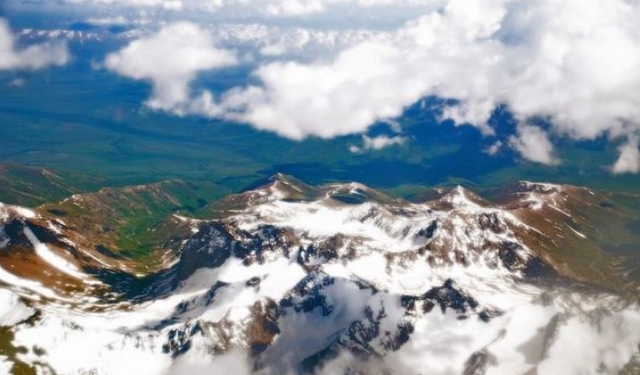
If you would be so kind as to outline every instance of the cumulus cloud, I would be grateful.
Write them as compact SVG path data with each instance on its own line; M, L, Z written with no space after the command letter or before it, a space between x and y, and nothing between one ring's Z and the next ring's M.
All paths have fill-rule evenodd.
M519 125L517 131L517 135L510 137L509 144L514 149L524 158L531 161L547 165L556 165L560 163L554 155L554 149L553 145L550 141L546 132L538 127L530 125Z
M362 140L362 146L352 145L348 148L351 152L356 153L369 150L378 150L395 145L401 145L406 142L406 138L401 136L396 136L390 137L386 135L381 135L374 137L370 137L366 135L363 135Z
M34 70L43 68L49 66L60 66L66 64L69 60L69 53L65 44L60 42L48 42L29 46L22 49L18 49L15 44L15 39L6 20L0 18L0 70L23 69L29 69Z
M264 86L254 86L225 93L219 106L206 107L215 114L220 112L237 121L249 123L260 129L272 131L289 138L300 139L310 135L326 138L363 132L378 119L395 117L401 115L404 104L409 104L420 97L420 84L400 80L401 75L397 70L397 66L401 65L403 56L399 51L389 45L371 42L365 42L344 52L333 63L307 65L295 62L275 63L261 67L255 74L262 82Z
M631 137L631 139L625 144L619 147L620 156L612 168L613 173L617 174L630 173L636 173L640 172L640 162L639 137Z
M457 124L471 124L488 136L494 132L488 121L496 106L505 105L520 123L516 136L507 143L527 159L546 164L556 164L552 145L546 133L527 124L534 118L546 119L556 137L588 140L604 136L612 139L629 138L640 132L640 46L640 2L624 0L476 0L448 0L441 10L430 11L396 31L389 40L368 40L346 48L332 59L313 62L281 61L265 64L254 71L258 84L236 88L215 99L213 93L207 92L190 101L191 112L235 120L294 139L315 136L325 138L366 132L373 123L401 115L404 109L427 95L450 99L452 104L443 109L443 119L451 119Z
M504 144L500 141L497 141L495 142L484 150L487 154L492 155L496 155L502 149L503 145Z
M135 41L119 51L108 56L105 63L107 68L127 77L139 80L147 80L151 82L153 87L153 95L146 103L151 108L183 113L190 97L190 84L199 72L236 64L237 60L234 52L216 47L212 38L207 32L195 24L184 22L180 22L165 26L156 34Z
M444 120L448 119L453 121L457 125L463 125L468 124L477 126L481 132L487 135L493 135L495 132L491 127L487 125L487 121L490 117L494 109L495 104L490 101L480 102L463 102L458 105L445 107L440 118Z

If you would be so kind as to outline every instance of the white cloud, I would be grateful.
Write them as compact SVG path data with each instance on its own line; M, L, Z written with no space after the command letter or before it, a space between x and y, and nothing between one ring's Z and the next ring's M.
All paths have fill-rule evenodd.
M531 161L547 165L556 165L560 162L554 155L554 148L545 131L536 126L528 125L519 125L517 131L517 136L510 137L509 144L513 148L524 158Z
M62 0L66 3L77 4L104 5L105 6L120 6L136 8L157 8L172 11L179 11L184 9L185 1L183 0ZM211 0L213 1L203 0L201 9L205 9L208 4L211 3L215 6L209 9L217 9L215 5L221 1Z
M26 80L22 78L15 78L9 82L8 86L13 87L19 88L25 86L26 84Z
M172 364L171 368L168 372L168 375L175 375L192 374L196 375L205 374L222 374L249 375L253 373L250 366L250 362L245 351L233 350L221 355L213 356L209 353L196 350L189 350L186 354L181 356Z
M619 149L620 154L619 158L612 167L612 172L616 174L632 173L636 173L640 172L640 158L639 141L638 137L632 136L627 143L623 144Z
M6 20L0 18L0 70L21 69L29 69L34 70L43 68L49 66L60 66L66 64L69 60L69 53L65 44L60 42L48 42L29 46L22 49L18 49L15 44L15 39Z
M134 23L122 15L118 15L120 16L112 17L95 18L93 17L87 19L87 23L100 26L124 25Z
M488 101L485 102L480 101L476 102L463 102L458 105L445 107L442 114L441 119L448 119L453 120L456 125L466 125L464 124L476 125L480 131L487 135L493 135L495 132L491 127L487 125L487 121L490 117L495 107L495 103Z
M153 88L153 95L147 102L148 107L182 113L186 110L190 96L190 84L199 72L236 64L237 60L234 52L217 48L208 32L191 23L181 22L165 26L156 34L134 41L121 50L108 56L105 64L107 68L134 79L151 81Z
M402 82L397 66L402 64L402 54L391 46L379 43L365 42L344 52L331 64L318 64L306 65L294 62L282 63L278 62L261 67L255 74L263 83L262 87L254 86L229 92L225 95L213 114L221 113L234 120L249 123L260 129L272 131L289 138L300 139L310 135L326 138L363 132L378 119L395 117L400 115L405 104L413 102L421 96L420 83Z
M525 125L532 118L548 119L554 134L575 139L594 139L601 136L613 138L627 137L640 131L640 20L640 2L623 0L448 0L442 10L429 12L415 21L406 24L388 39L371 39L348 47L328 61L323 57L315 62L281 61L265 64L254 72L260 84L233 89L215 100L208 91L189 103L191 112L235 120L294 139L316 136L325 138L366 132L373 123L399 116L405 108L427 95L453 99L456 104L444 109L443 116L461 124L470 123L486 134L493 134L488 119L496 106L505 104L520 123L519 134L510 142L525 158L547 164L558 162L552 156L553 147L545 133ZM327 2L311 2L304 6L319 7ZM541 145L530 144L533 138L544 141ZM178 99L189 101L187 96L179 95Z
M444 0L62 0L62 3L126 7L131 8L158 9L174 11L218 12L222 11L239 12L243 11L250 14L264 15L278 17L304 16L329 12L336 7L345 6L352 6L364 8L383 7L420 7L442 3Z
M429 5L438 2L434 0L264 0L261 2L266 3L265 9L267 14L278 16L306 15L325 12L333 6L338 5L350 4L362 7L370 7L383 5L408 6Z
M521 122L533 117L547 117L558 134L578 139L593 139L604 134L615 138L640 128L640 49L639 3L619 0L544 0L535 2L520 0L482 0L478 1L450 0L443 12L432 12L399 30L394 41L365 42L344 51L333 62L312 64L276 63L264 66L256 73L264 85L233 91L220 102L230 117L295 139L310 135L324 137L363 132L375 121L399 115L405 107L430 94L458 100L459 104L445 110L444 115L459 123L471 123L489 135L492 131L487 122L493 108L505 103ZM551 156L553 148L545 134L525 126L514 143L525 158L547 164L558 162ZM536 148L528 141L533 138L543 141Z
M406 138L401 136L390 137L386 135L381 135L374 137L370 137L366 135L363 135L362 140L362 147L351 145L348 149L353 153L358 153L363 151L372 150L378 150L395 145L401 145L406 142Z
M356 145L350 145L349 148L348 148L351 153L360 153L362 151L360 147Z
M263 84L228 92L217 105L204 106L213 115L223 114L234 120L249 123L260 129L273 131L288 138L299 139L309 136L329 137L365 132L374 122L399 116L405 108L428 94L461 99L464 110L456 111L457 120L472 121L487 134L491 132L486 123L491 109L495 104L490 88L498 74L496 55L502 52L500 44L488 38L499 29L502 11L489 4L468 6L467 2L455 0L449 3L445 13L437 12L429 14L399 30L391 41L380 40L366 41L342 51L333 61L309 64L278 62L266 65L257 70L256 75ZM481 15L476 18L468 8L473 8Z
M490 155L496 155L502 148L503 144L501 141L497 141L485 149L485 152Z

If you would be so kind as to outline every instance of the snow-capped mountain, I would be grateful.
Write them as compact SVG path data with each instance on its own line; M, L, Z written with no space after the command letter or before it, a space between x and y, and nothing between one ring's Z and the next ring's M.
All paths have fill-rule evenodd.
M130 374L448 374L634 374L639 370L640 308L627 292L636 290L636 280L617 268L615 259L598 250L593 238L603 229L598 223L613 209L599 193L584 188L523 182L496 191L497 200L488 201L461 187L434 191L423 204L396 199L357 183L313 187L279 174L262 186L209 205L199 218L173 215L160 230L173 226L181 228L165 242L162 265L145 275L135 273L129 261L98 245L90 228L75 229L62 214L51 209L30 210L13 206L0 205L0 329L6 338L0 347L0 373L77 374L115 375ZM79 194L66 203L80 207L92 202Z
M282 27L253 23L217 23L204 26L218 44L233 48L246 48L256 52L260 55L269 56L308 54L312 52L335 52L364 41L373 40L389 40L394 38L394 34L390 32L368 30L364 29L325 30L297 27ZM74 43L103 42L128 42L152 34L158 27L142 21L121 24L122 30L113 31L101 23L87 29L60 28L54 29L34 29L30 28L18 30L17 34L22 40L39 42L47 40L61 40Z

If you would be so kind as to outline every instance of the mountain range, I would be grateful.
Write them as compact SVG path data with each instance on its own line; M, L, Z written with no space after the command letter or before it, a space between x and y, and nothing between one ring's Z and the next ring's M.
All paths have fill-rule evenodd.
M426 191L407 200L353 182L312 186L286 175L278 174L237 194L205 199L199 187L179 180L75 193L61 200L29 208L10 204L0 205L0 370L15 374L94 374L98 375L216 373L253 374L563 374L574 373L633 374L640 370L640 307L637 300L640 277L636 253L638 213L628 205L629 197L581 187L520 181L479 195L461 186Z

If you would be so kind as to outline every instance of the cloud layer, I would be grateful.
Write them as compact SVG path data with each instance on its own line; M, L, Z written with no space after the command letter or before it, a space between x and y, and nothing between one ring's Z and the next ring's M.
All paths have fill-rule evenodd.
M444 109L443 116L461 124L472 124L489 136L494 133L487 121L497 105L506 105L519 122L517 133L508 143L526 159L545 164L556 164L552 140L557 137L588 140L603 136L616 140L628 139L614 171L633 172L640 159L635 140L640 131L640 47L640 4L636 1L614 0L542 0L533 2L524 0L449 0L442 9L428 13L401 28L388 40L368 40L347 48L332 59L309 63L281 61L266 64L254 71L259 84L233 89L215 101L213 93L205 92L196 98L187 98L184 90L172 98L183 107L188 102L190 112L235 120L294 139L315 136L326 138L349 134L365 133L374 122L400 116L405 108L426 96L435 96L454 100L455 104ZM155 72L153 80L155 88L166 76L172 77L174 72ZM543 130L533 124L544 118L551 128ZM205 65L188 71L193 72L209 68ZM179 81L186 85L194 75L188 74L189 79ZM141 71L135 78L145 77ZM137 51L130 49L131 57Z
M10 29L8 24L4 19L0 18L0 70L27 69L35 70L50 66L58 66L66 64L69 60L69 54L66 45L60 42L49 42L30 46L22 49L18 49L15 44L15 39Z
M252 14L280 17L303 16L324 13L341 6L351 6L368 8L384 6L405 7L417 7L442 3L444 0L250 0L126 0L61 0L65 3L91 5L118 6L130 8L159 9L178 12L183 11L214 12L229 10L233 12L246 11Z

